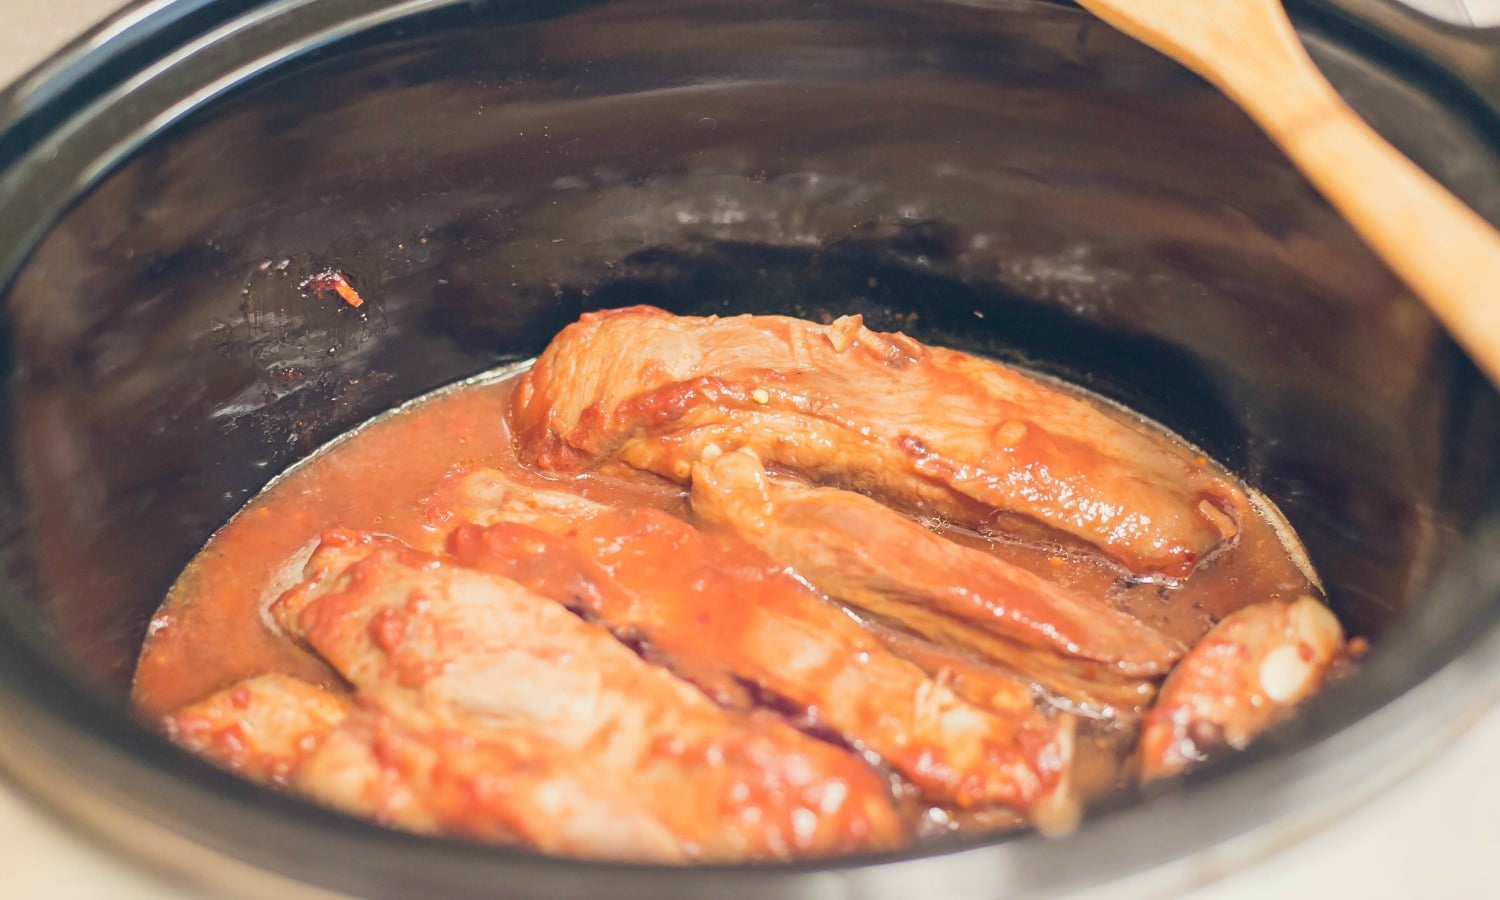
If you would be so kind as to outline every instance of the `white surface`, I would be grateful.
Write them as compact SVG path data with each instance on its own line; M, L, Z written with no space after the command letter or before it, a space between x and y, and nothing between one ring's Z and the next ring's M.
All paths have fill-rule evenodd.
M135 900L187 898L115 856L94 847L80 835L28 805L27 801L0 783L0 895L11 900Z
M1191 900L1246 900L1268 897L1360 898L1367 900L1426 898L1465 900L1500 897L1500 711L1496 709L1438 760L1344 821L1313 836L1260 865L1194 893ZM109 853L43 813L0 782L0 897L12 900L139 900L182 897L181 892ZM9 82L114 6L113 0L0 0L0 84ZM1500 0L1409 0L1415 7L1452 21L1500 24Z
M1500 0L1403 0L1408 4L1426 13L1451 22L1488 26L1500 24Z
M1472 12L1467 8L1470 4L1464 0L1404 0L1410 5L1423 12L1446 21L1465 23L1472 21ZM1488 0L1473 0L1473 2L1484 3Z
M1190 900L1254 900L1265 897L1379 900L1477 900L1500 897L1500 745L1500 710L1494 710L1475 728L1433 762L1345 820L1247 870L1192 894Z
M1463 5L1470 23L1481 26L1492 26L1500 24L1500 0L1464 0Z

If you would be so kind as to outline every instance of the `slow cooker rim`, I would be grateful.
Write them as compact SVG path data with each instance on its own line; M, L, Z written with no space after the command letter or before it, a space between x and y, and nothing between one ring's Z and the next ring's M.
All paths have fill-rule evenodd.
M975 839L904 854L765 866L704 867L687 871L637 865L564 861L519 851L476 847L398 834L250 786L178 750L117 707L94 697L18 628L0 631L0 706L16 720L44 721L81 742L73 756L92 757L158 782L164 779L209 802L245 805L273 823L294 820L315 835L331 831L378 848L411 847L423 855L437 854L469 865L554 873L564 870L613 878L642 878L641 888L692 888L729 872L768 887L799 876L831 872L884 871L888 865L987 857L1012 850L1045 859L1056 846L1029 835L997 842ZM1305 781L1304 765L1353 739L1351 731L1373 748L1421 718L1408 709L1415 694L1429 695L1442 673L1464 672L1470 692L1445 691L1424 700L1431 725L1457 720L1460 693L1472 703L1492 694L1500 653L1500 570L1500 503L1489 507L1491 526L1466 543L1467 575L1453 575L1432 591L1423 609L1443 608L1437 597L1466 592L1485 628L1461 629L1414 660L1400 659L1402 673L1412 664L1426 675L1413 687L1397 689L1394 671L1403 636L1395 636L1378 650L1365 677L1315 701L1310 714L1242 755L1225 760L1189 778L1187 793L1106 811L1091 819L1067 845L1076 853L1080 842L1104 828L1139 830L1141 817L1156 818L1163 807L1214 809L1228 792L1245 793L1245 784ZM248 6L242 17L230 16L217 27L242 26L246 18L270 22L325 3L320 0L275 0ZM1230 829L1194 826L1191 843L1167 859L1266 825L1267 820L1240 824ZM10 728L0 735L0 761L17 752L31 752ZM155 16L170 17L168 6L150 0L133 9L149 9L132 27L147 27ZM411 2L384 7L386 16L456 4ZM94 47L84 38L85 54L74 61L86 66L88 53L103 53L110 60L109 40L126 40L117 34ZM1074 885L1120 874L1118 866L1106 872L1071 873ZM11 198L4 186L17 177L18 164L0 174L0 208ZM7 282L24 255L15 251L0 283ZM353 0L350 7L375 9L380 0ZM87 761L75 773L81 783L90 783ZM347 28L366 28L367 21L343 19ZM192 822L179 819L176 829L192 831ZM40 136L52 133L66 121L61 117ZM1387 692L1379 698L1369 696L1378 685ZM1405 718L1397 723L1391 712L1399 708ZM73 113L87 115L88 102ZM1160 862L1146 859L1137 870ZM25 159L34 142L16 158ZM182 21L162 19L162 27Z

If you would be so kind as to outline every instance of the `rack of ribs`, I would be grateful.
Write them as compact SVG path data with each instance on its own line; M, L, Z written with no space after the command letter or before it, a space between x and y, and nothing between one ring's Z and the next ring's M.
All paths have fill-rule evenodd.
M705 448L752 449L766 464L819 482L849 488L917 513L937 515L982 531L1004 530L1015 516L1096 547L1139 577L1180 579L1235 536L1248 508L1243 492L1208 468L1207 462L1122 416L1103 411L1001 364L865 328L857 315L823 325L781 316L679 317L647 306L586 314L557 336L518 385L511 410L521 453L533 466L559 472L623 463L685 484Z
M979 697L966 698L890 650L836 606L823 599L775 561L656 509L615 510L575 495L524 486L488 469L465 476L458 490L470 500L458 504L469 523L453 531L449 547L453 557L468 566L505 575L532 590L573 607L635 643L645 643L666 665L723 700L723 683L746 682L854 746L870 750L935 801L959 807L1003 804L1048 828L1049 820L1064 828L1074 814L1065 778L1071 765L1072 717L1043 714L1023 682L996 678Z
M800 733L770 713L725 711L689 684L646 662L604 630L509 579L365 533L337 530L327 533L306 566L307 579L272 604L274 621L328 662L368 702L418 743L394 741L418 771L432 765L481 772L463 748L513 762L497 770L517 778L556 777L579 789L581 799L601 790L674 839L677 855L686 860L734 860L824 854L899 845L906 838L883 779L852 753ZM460 751L461 760L451 765L441 756Z
M1185 651L1181 644L1097 600L1080 596L989 553L950 541L863 495L835 488L810 487L794 480L773 478L749 450L721 453L711 446L692 471L692 510L707 522L724 525L829 596L939 641L960 645L1025 675L1051 691L1085 705L1130 705L1151 694L1150 681L1162 678Z

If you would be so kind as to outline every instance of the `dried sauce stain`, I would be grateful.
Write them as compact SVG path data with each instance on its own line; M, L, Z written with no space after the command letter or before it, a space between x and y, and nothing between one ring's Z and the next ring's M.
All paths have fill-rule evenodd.
M302 284L302 289L317 296L332 292L349 306L355 308L363 306L365 301L352 285L347 275L335 269L326 269L307 278Z

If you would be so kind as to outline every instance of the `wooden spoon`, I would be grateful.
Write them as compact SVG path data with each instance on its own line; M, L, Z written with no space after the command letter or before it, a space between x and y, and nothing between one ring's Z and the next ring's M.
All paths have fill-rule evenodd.
M1185 65L1219 88L1257 122L1383 260L1414 291L1495 383L1500 385L1500 234L1378 135L1339 96L1316 67L1295 34L1279 0L1078 0L1079 4L1123 32Z

